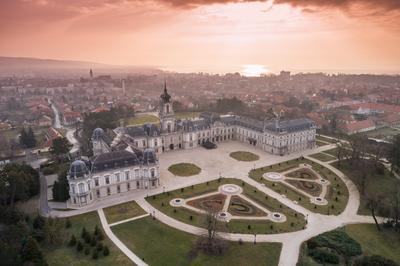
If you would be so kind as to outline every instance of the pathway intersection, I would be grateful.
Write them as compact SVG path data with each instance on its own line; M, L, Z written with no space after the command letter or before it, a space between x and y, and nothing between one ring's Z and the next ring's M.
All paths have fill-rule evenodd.
M264 193L275 198L284 204L307 217L307 224L306 229L294 232L275 234L257 234L257 242L282 242L282 249L279 264L281 266L294 266L297 262L302 242L320 234L348 224L361 223L374 223L372 217L358 215L357 211L360 203L360 196L355 184L341 172L327 162L323 162L308 156L312 154L335 148L335 144L331 144L287 156L274 156L241 143L230 142L220 144L218 148L211 151L203 149L185 150L167 153L160 156L161 186L156 189L148 190L141 190L109 197L83 209L67 211L51 211L48 215L60 217L67 217L97 210L104 230L107 235L114 243L123 252L134 262L139 265L146 265L143 261L123 244L112 232L108 223L104 215L103 208L134 200L150 215L154 215L156 219L167 225L188 233L196 235L201 235L205 233L205 229L181 222L159 211L146 201L146 197L169 191L218 179L219 176L240 179ZM320 164L332 171L344 181L349 191L348 203L344 211L339 215L331 216L314 213L262 184L252 179L248 175L250 170L279 163L300 157L301 156ZM199 175L190 177L181 177L173 176L167 169L172 163L185 162L197 164L202 170ZM253 162L239 162L229 157L230 151L251 151L260 156L260 160ZM244 234L222 233L221 237L234 241L243 240L241 241L254 242L254 234ZM125 222L133 220L128 218Z

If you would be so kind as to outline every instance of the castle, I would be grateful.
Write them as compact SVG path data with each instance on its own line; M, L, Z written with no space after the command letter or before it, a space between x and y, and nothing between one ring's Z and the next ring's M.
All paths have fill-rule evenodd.
M316 126L312 120L304 118L289 120L281 120L277 118L270 120L261 121L235 115L218 115L211 113L202 113L199 118L193 119L180 120L175 117L171 98L165 85L159 101L159 113L160 125L148 124L138 126L120 127L114 129L114 137L110 137L100 128L95 129L91 138L94 157L86 162L79 160L72 163L67 177L70 185L70 204L77 207L89 204L96 200L113 194L125 192L132 190L154 188L159 186L159 163L156 155L173 150L192 149L207 143L217 143L232 140L239 141L263 150L271 154L284 155L315 147Z

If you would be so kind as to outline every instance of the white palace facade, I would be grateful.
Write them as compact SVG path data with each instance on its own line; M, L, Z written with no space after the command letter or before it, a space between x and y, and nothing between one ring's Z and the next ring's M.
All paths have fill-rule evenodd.
M218 115L211 113L202 113L199 118L183 120L176 119L171 99L166 87L160 97L159 110L160 125L148 124L137 126L115 128L111 137L99 128L94 130L91 141L94 155L90 160L78 160L72 163L67 177L70 185L70 198L69 203L70 207L81 207L92 203L98 199L112 195L138 189L149 189L159 186L159 165L157 154L174 150L185 149L192 149L207 143L217 143L233 140L239 141L263 150L268 153L282 156L295 152L315 147L316 126L312 120L305 118L286 120L276 119L261 121L235 115Z

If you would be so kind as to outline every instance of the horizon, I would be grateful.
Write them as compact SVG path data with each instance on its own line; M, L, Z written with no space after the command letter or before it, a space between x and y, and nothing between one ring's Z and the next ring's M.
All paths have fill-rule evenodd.
M286 70L297 73L312 72L358 74L398 74L400 70L400 4L389 0L377 2L366 0L332 2L279 0L273 1L202 0L182 1L167 0L129 1L77 1L69 2L40 0L24 1L5 0L0 5L0 30L2 37L0 48L4 56L41 58L97 62L103 64L127 66L148 66L179 73L209 73L218 74L238 72L247 76L256 76Z

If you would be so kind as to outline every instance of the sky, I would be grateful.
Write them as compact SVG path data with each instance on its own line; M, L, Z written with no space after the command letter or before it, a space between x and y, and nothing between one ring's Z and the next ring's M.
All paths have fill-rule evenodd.
M116 65L152 66L167 70L181 72L204 72L215 73L238 72L249 75L289 70L295 72L366 73L400 73L400 0L271 0L267 1L239 0L0 0L0 56L32 57L91 61Z

